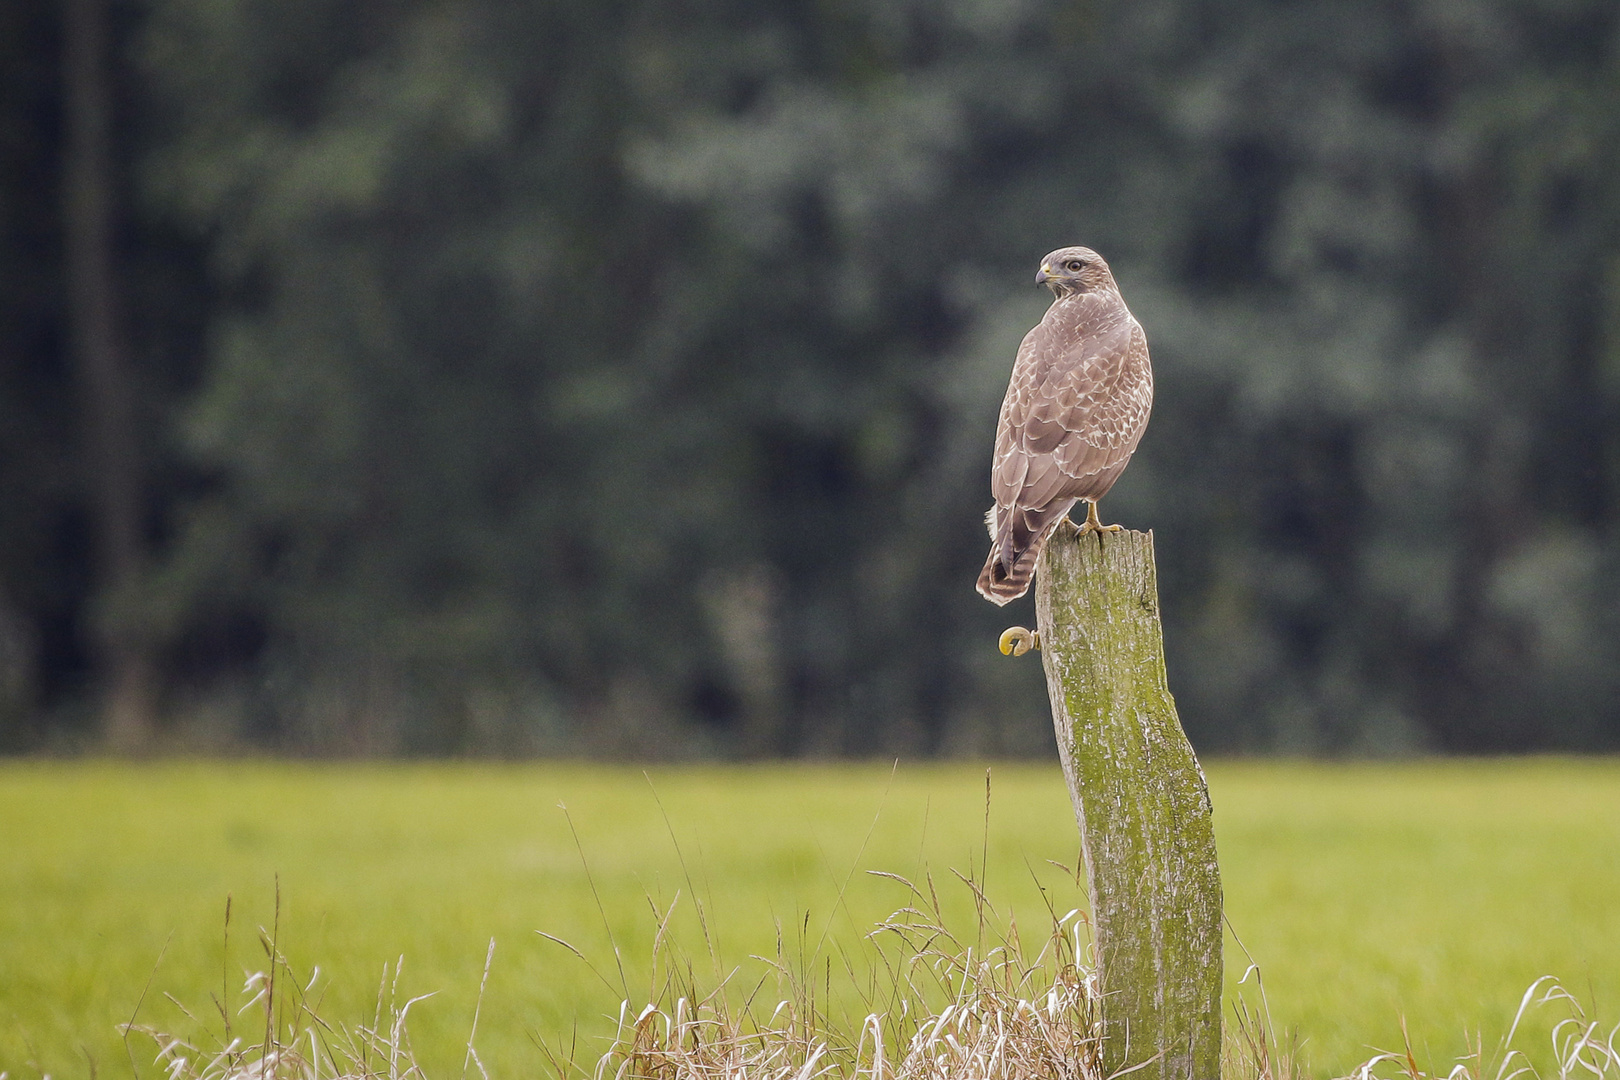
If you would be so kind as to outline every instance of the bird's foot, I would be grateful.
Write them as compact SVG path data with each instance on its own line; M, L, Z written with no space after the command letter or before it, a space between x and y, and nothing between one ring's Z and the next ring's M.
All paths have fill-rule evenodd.
M1003 655L1021 656L1033 649L1041 649L1039 633L1020 626L1013 626L1004 631L999 640L999 649Z
M1085 522L1075 527L1077 537L1093 533L1102 534L1122 531L1124 527L1119 524L1102 525L1097 512L1097 502L1088 500L1088 514Z

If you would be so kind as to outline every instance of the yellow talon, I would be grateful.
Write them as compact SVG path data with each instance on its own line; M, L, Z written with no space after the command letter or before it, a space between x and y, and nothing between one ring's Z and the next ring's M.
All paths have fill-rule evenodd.
M1033 649L1040 649L1039 631L1032 631L1020 626L1009 627L999 638L999 651L1004 655L1021 656Z
M1076 527L1078 535L1082 536L1094 532L1098 534L1100 539L1101 534L1118 532L1123 530L1123 526L1119 524L1103 525L1098 516L1097 501L1088 501L1088 512L1086 522Z

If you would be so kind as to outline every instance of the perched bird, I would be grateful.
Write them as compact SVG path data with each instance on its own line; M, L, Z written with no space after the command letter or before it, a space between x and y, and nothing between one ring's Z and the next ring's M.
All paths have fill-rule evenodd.
M1035 281L1052 289L1056 298L1039 324L1026 335L1019 349L1000 414L991 477L995 504L986 516L992 545L976 589L992 602L1002 606L1027 592L1043 545L1079 499L1091 504L1081 533L1119 531L1120 525L1101 525L1096 502L1108 492L1128 464L1147 423L1154 391L1145 333L1126 306L1107 263L1094 251L1079 246L1057 249L1043 259Z

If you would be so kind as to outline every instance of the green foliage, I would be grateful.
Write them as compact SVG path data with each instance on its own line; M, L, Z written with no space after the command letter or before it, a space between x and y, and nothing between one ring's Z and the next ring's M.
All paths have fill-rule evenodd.
M62 330L39 176L50 171L48 64L19 64L0 130L3 310L46 376L1 375L0 492L7 514L0 610L17 675L0 741L37 744L37 701L62 725L87 677L88 621L112 613L162 644L172 707L220 737L300 750L760 756L908 751L1036 754L1048 746L1038 678L999 665L987 645L1001 624L963 583L979 559L989 434L1014 347L1042 305L1028 278L1040 252L1081 240L1107 253L1152 341L1159 378L1157 415L1108 515L1160 537L1171 675L1192 738L1206 748L1387 752L1617 745L1618 445L1616 78L1620 19L1604 0L1455 0L1375 6L1242 0L621 4L144 0L120 7L129 252L123 264L139 367L154 571L138 596L100 596L86 566L84 479L62 464L76 406L54 360ZM51 45L51 9L29 0L4 46L21 60Z
M8 839L0 893L0 1068L19 1078L87 1073L86 1052L102 1076L128 1067L115 1026L136 1019L173 1031L183 1021L163 993L199 1013L235 997L245 972L263 969L256 929L273 932L305 982L320 963L323 1016L370 1022L383 969L406 953L399 1000L438 991L411 1011L415 1049L432 1076L458 1075L490 936L498 942L478 1029L478 1048L492 1076L529 1075L539 1058L529 1032L566 1045L576 1021L585 1056L605 1050L622 997L652 1000L653 897L662 913L681 892L673 933L699 959L709 955L689 901L702 897L723 965L695 972L703 981L739 966L739 989L765 976L749 954L776 955L778 925L789 946L834 960L906 899L905 888L863 870L935 876L952 925L973 925L974 897L948 871L974 872L1002 917L1011 912L1027 936L1047 926L1047 904L1032 885L1031 867L1062 914L1076 895L1046 858L1075 866L1077 838L1063 782L1054 767L996 767L986 840L983 771L974 767L901 769L772 767L639 771L583 767L12 764L0 769L0 828ZM1421 1061L1440 1074L1480 1028L1487 1051L1499 1040L1526 985L1549 971L1603 1010L1620 990L1620 915L1611 899L1620 892L1620 793L1616 762L1536 762L1323 766L1216 763L1209 771L1230 921L1265 972L1272 1013L1283 1035L1297 1028L1313 1074L1341 1074L1376 1048L1399 1049L1403 1014ZM536 929L563 937L591 959L605 981ZM621 952L629 993L623 991L598 898ZM1228 996L1246 961L1229 947ZM234 897L228 953L222 953L225 897ZM1530 1028L1524 1045L1545 1045L1542 1029Z

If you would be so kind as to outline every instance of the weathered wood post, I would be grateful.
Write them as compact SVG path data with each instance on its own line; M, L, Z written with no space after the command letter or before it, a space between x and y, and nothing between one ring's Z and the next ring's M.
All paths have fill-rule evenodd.
M1167 684L1151 533L1084 534L1066 525L1049 541L1039 563L1035 589L1038 632L1062 765L1078 819L1094 920L1103 1022L1103 1063L1108 1073L1151 1061L1135 1074L1140 1080L1219 1080L1221 1047L1222 899L1209 798L1202 771L1180 724Z

